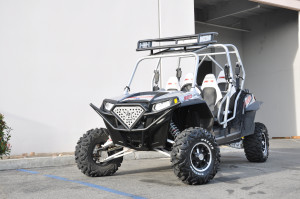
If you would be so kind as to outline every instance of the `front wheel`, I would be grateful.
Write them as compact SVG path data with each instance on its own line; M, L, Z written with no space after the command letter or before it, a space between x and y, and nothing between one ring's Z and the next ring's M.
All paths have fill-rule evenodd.
M200 128L189 128L180 133L176 138L173 147L171 155L171 160L175 175L181 179L184 183L196 185L197 184L204 184L208 182L213 179L217 172L220 161L220 151L215 139L213 135L204 129Z
M268 159L269 153L269 138L268 131L265 125L259 122L255 123L255 129L254 134L245 137L243 142L244 146L244 149L246 157L250 162L264 162Z
M80 138L77 144L75 152L75 159L78 167L85 175L95 177L113 175L118 169L120 167L124 157L121 157L107 161L102 161L107 157L116 153L123 149L117 148L113 148L113 147L101 150L101 146L109 139L109 136L106 129L100 128L102 129L94 129L90 130Z

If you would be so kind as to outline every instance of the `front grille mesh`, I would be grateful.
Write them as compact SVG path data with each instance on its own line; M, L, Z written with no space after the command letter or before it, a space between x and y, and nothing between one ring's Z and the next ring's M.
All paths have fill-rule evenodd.
M131 128L139 117L143 114L144 110L139 106L120 106L122 107L118 107L114 108L113 112L117 115L122 122L127 125L128 128Z

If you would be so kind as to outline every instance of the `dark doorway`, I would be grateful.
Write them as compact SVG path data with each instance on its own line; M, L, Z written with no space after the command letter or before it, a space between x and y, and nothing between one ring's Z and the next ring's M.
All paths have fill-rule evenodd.
M197 80L197 85L201 86L206 75L209 74L213 74L212 63L212 61L203 61L203 62L199 68L198 67Z

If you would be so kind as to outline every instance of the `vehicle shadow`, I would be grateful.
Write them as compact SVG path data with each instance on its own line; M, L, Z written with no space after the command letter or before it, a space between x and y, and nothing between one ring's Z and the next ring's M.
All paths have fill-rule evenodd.
M257 163L249 162L243 154L237 153L238 154L232 153L234 154L222 154L220 166L218 172L214 178L210 183L215 184L223 183L236 184L243 184L243 180L248 178L252 178L258 176L268 175L272 173L280 172L285 167L286 169L289 165L284 166L277 163L283 160L278 159L275 155L269 157L268 161L264 163ZM152 173L151 176L147 175L147 182L156 183L152 181L163 175L171 176L169 177L171 178L163 179L163 183L174 183L175 176L171 165L156 167L153 165L146 168L121 171L117 172L114 176L120 176L125 175L145 173ZM161 180L157 183L162 184Z
M115 174L117 176L123 175L136 174L142 173L153 172L160 172L164 171L169 170L173 173L171 165L168 166L164 166L149 168L137 169L124 171L120 171Z

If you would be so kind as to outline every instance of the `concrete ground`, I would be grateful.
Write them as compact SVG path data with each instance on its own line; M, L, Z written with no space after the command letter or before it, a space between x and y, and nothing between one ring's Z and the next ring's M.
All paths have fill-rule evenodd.
M227 148L222 148L221 153L222 153L220 170L213 180L208 184L200 186L190 186L184 184L176 178L170 165L170 160L166 158L152 159L125 160L119 170L114 176L98 178L93 178L85 176L77 169L76 165L56 167L35 168L24 170L14 170L0 171L0 198L20 198L24 199L29 198L124 198L228 198L299 198L300 194L300 140L271 140L271 146L269 160L265 163L251 163L247 161L242 150Z

